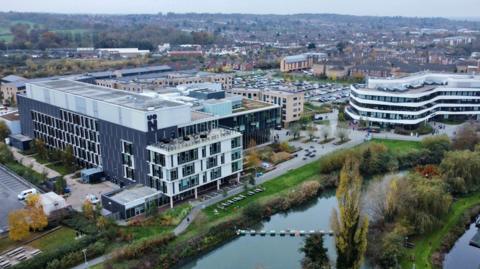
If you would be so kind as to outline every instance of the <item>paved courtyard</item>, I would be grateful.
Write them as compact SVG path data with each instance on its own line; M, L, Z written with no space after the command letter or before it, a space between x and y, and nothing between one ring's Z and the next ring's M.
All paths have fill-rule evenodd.
M77 178L72 178L72 175L66 175L67 184L71 190L70 196L67 197L66 200L75 210L80 211L83 203L85 199L88 194L92 194L96 195L101 200L101 194L114 190L119 188L119 186L109 181L105 181L100 183L94 184L87 184L79 182Z

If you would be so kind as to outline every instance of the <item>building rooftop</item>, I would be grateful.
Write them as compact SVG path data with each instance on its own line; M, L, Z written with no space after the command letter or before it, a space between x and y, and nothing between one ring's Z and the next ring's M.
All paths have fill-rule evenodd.
M60 79L58 80L53 80L37 82L32 83L32 84L73 95L95 100L144 111L149 111L161 108L181 106L183 104L166 100L151 97L127 91L122 91L105 87L69 80Z
M148 147L157 148L166 151L178 151L183 150L190 147L197 147L201 143L216 141L218 141L229 138L240 137L241 133L229 129L221 128L217 128L211 130L207 132L201 133L197 135L193 135L187 136L183 138L177 138L170 141L164 141L160 142Z
M134 202L141 199L145 199L147 197L156 195L160 193L160 192L152 188L140 185L134 185L134 186L122 189L115 191L113 191L110 195L106 194L109 198L118 203L124 205Z
M0 117L8 121L18 121L20 118L20 116L18 112L19 111L15 111L15 112L8 113L0 115Z

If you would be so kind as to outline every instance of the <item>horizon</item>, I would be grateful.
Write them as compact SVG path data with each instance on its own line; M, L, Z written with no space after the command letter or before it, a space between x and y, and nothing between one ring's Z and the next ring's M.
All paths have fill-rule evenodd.
M153 0L139 0L135 1L119 0L104 0L100 1L90 0L81 0L73 3L61 0L48 0L44 1L28 0L18 0L7 5L0 6L0 12L23 12L65 14L131 15L138 14L164 14L172 12L178 14L196 13L201 14L224 14L267 15L330 14L359 16L392 17L427 18L480 19L480 15L473 7L478 5L478 0L441 1L435 0L424 0L420 2L413 0L405 0L401 3L393 2L386 5L383 0L338 0L333 3L328 3L324 0L313 2L309 0L299 0L295 1L285 0L256 2L252 0L246 0L235 2L224 0L204 0L200 1L178 0L174 2L169 2Z

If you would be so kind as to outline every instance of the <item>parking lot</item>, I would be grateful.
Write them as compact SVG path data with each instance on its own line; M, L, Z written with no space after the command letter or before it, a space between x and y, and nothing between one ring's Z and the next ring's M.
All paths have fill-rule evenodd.
M0 167L0 202L1 206L0 215L0 233L6 230L8 226L8 216L9 212L23 207L25 205L17 199L17 195L22 191L26 189L33 188L29 184L9 173L2 167Z
M78 179L74 179L72 178L66 177L68 187L70 188L71 192L70 196L67 197L66 200L75 210L80 211L83 203L84 203L85 199L88 194L92 194L96 195L98 199L101 199L101 194L106 193L119 188L119 186L109 181L105 181L100 183L94 184L87 184L79 182Z

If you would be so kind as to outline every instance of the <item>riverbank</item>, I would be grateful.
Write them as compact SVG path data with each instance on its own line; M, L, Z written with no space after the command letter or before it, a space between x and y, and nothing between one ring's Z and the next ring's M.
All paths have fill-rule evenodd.
M442 243L443 239L458 223L462 219L464 212L476 206L480 205L480 192L464 197L460 198L452 204L450 213L446 218L443 226L421 237L414 240L415 247L407 252L406 257L401 263L403 268L412 268L415 263L415 268L424 269L429 269L434 268L432 262L432 256L437 249L439 249ZM408 260L413 256L415 260Z

